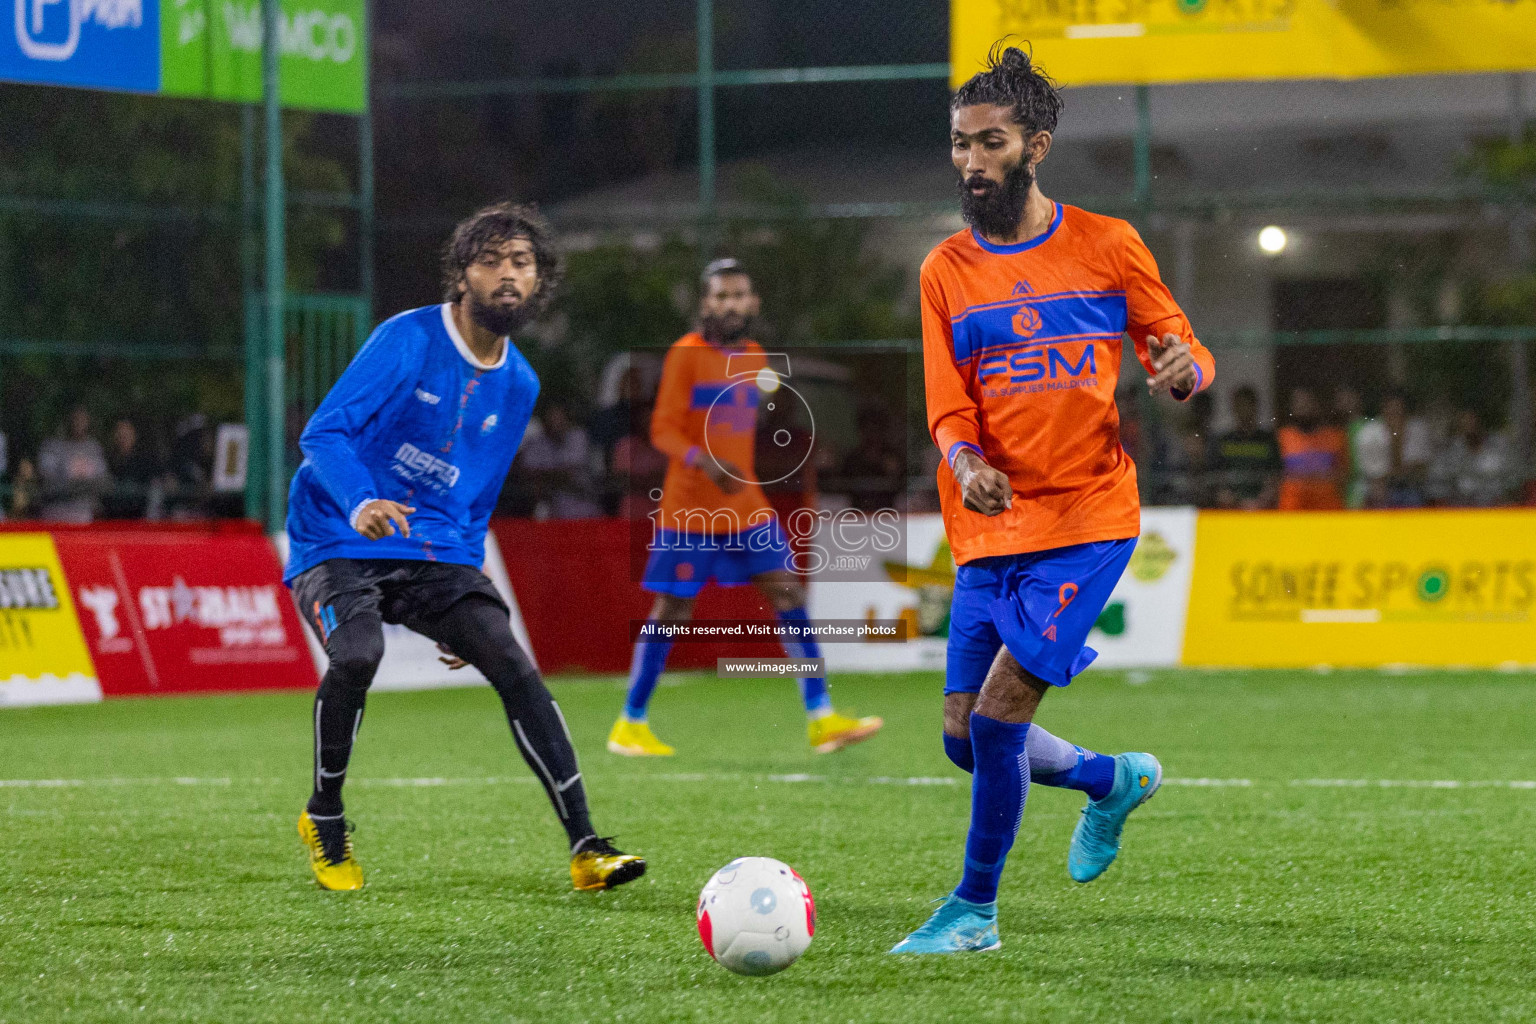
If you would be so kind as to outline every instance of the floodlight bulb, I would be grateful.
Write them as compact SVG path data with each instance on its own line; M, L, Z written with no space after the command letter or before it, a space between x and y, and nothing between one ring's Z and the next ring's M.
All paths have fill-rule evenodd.
M765 393L772 393L778 390L781 384L780 376L771 368L763 368L757 373L755 381L759 390Z
M1270 255L1276 255L1283 251L1287 245L1288 239L1284 230L1277 226L1272 225L1264 227L1258 234L1258 242L1261 250Z

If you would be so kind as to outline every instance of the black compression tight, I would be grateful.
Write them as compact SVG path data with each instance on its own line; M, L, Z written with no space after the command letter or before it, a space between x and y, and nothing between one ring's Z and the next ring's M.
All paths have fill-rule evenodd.
M432 621L412 624L419 632L443 644L486 676L502 701L518 750L543 786L573 845L593 834L584 789L573 746L560 711L531 661L513 637L506 610L487 598L469 594ZM341 814L340 789L365 702L367 689L383 655L382 622L375 616L362 616L348 620L331 633L327 646L332 661L316 697L316 785L309 807L311 814Z

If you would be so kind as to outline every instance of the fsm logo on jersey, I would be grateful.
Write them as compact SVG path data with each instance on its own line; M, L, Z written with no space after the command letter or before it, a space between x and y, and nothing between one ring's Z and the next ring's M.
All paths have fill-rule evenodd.
M158 91L160 82L159 37L159 0L9 0L13 7L12 33L0 33L0 78L28 82L150 92Z
M988 397L1037 392L1073 390L1084 387L1094 388L1098 385L1095 344L1091 341L1083 342L1065 342L1021 348L1010 353L996 353L983 356L978 365L978 379ZM996 380L1006 375L1005 381Z

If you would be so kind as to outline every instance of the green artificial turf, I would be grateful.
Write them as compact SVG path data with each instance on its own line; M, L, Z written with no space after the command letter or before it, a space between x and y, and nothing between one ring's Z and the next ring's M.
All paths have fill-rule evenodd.
M657 693L651 721L679 756L636 762L602 749L623 692L614 680L558 682L554 687L578 744L598 827L652 862L644 880L609 894L573 893L554 816L514 750L494 695L481 689L373 696L346 792L369 888L358 894L321 893L312 884L293 827L308 791L311 698L302 694L111 702L97 706L0 711L0 1021L372 1022L587 1021L1536 1021L1536 681L1521 674L1093 672L1043 705L1041 724L1097 750L1146 749L1160 755L1171 782L1129 821L1121 860L1098 882L1080 887L1066 877L1066 846L1082 796L1035 786L1003 883L1000 952L934 959L884 955L957 880L968 809L967 780L942 757L936 675L836 678L838 705L887 717L882 736L827 758L809 753L792 684L688 678ZM813 947L787 972L764 980L732 976L708 959L694 932L695 895L714 869L737 855L772 855L793 864L812 886L821 916Z

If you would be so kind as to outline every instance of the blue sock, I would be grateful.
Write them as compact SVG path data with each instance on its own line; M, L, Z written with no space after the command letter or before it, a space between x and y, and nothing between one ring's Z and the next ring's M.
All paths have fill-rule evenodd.
M644 721L647 716L647 707L662 672L672 644L671 640L652 640L636 642L631 668L629 689L624 713L625 717L633 721Z
M971 822L966 841L963 876L954 894L968 902L986 904L995 902L1001 873L1021 822L1030 780L1025 746L1029 723L1006 723L974 713L970 717L970 730L975 762L973 784Z
M801 677L799 683L804 706L808 714L815 718L831 712L832 707L825 677ZM813 637L806 636L799 640L783 640L783 646L788 657L798 659L816 659L821 657L819 645ZM804 606L777 613L782 624L805 628L810 622Z
M945 753L953 763L967 773L974 773L975 761L972 744L970 738L957 738L946 733L942 735Z
M1033 723L1026 742L1032 782L1053 787L1074 789L1085 792L1091 799L1100 799L1113 788L1115 775L1115 760L1113 756L1101 754L1070 743Z
M1078 757L1076 766L1063 771L1052 773L1032 773L1032 781L1051 787L1073 789L1085 792L1092 799L1100 799L1109 793L1113 787L1115 778L1115 760L1113 756L1101 754L1077 747Z

